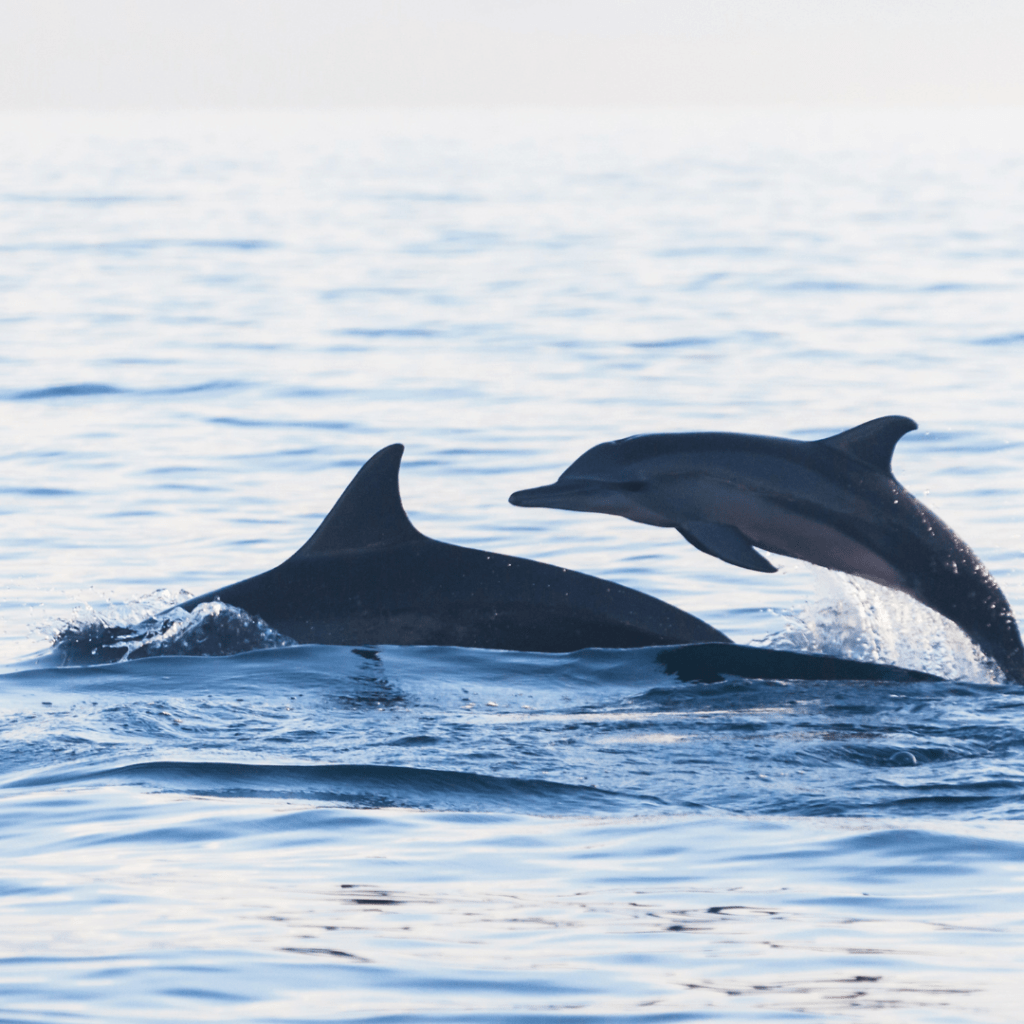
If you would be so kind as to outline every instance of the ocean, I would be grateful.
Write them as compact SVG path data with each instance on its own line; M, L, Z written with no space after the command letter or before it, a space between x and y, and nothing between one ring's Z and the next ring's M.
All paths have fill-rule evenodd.
M1016 1022L1024 957L1024 697L951 624L899 593L772 555L778 574L751 573L700 553L677 534L613 517L510 506L510 492L547 483L594 443L646 432L720 430L813 440L891 413L920 424L896 446L894 475L972 545L1016 608L1024 609L1024 422L1024 127L1020 111L622 111L388 111L355 113L7 114L0 117L0 694L0 1021L20 1024L158 1021L574 1022L777 1021ZM326 647L240 629L229 607L203 613L225 654L202 657L182 642L167 655L94 665L62 664L51 644L60 632L134 623L185 598L269 569L301 547L366 458L395 441L405 445L400 487L411 521L430 538L554 563L628 585L679 606L745 644L836 654L932 671L943 682L684 681L667 672L655 649L548 654L433 647Z

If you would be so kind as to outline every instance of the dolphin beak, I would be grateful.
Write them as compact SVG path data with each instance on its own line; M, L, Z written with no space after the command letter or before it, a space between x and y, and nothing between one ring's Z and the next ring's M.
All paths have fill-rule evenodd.
M589 510L592 506L592 499L598 495L608 492L608 485L598 481L559 481L553 484L515 492L508 499L511 504L523 507L541 507L583 511Z

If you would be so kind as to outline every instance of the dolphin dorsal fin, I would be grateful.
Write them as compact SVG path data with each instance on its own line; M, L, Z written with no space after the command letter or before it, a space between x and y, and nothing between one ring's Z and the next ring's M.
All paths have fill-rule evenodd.
M815 442L839 451L884 473L891 474L891 462L895 446L905 434L917 428L917 423L908 417L898 416L887 416L872 420L828 438Z
M414 540L422 536L409 521L401 502L397 476L405 446L394 444L379 451L362 466L319 527L293 557L321 556L367 548L390 546Z

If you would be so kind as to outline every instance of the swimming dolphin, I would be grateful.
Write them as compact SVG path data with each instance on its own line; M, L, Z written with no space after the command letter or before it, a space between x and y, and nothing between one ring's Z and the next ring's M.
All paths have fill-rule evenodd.
M461 547L427 538L409 521L401 501L397 477L404 446L394 443L367 460L312 537L284 563L267 572L189 600L180 606L188 611L205 602L219 600L262 618L268 625L299 642L358 646L372 644L460 646L543 652L565 652L590 647L626 647L731 641L712 626L662 601L620 585L545 563Z
M824 439L807 442L735 433L690 433L642 435L596 445L575 461L553 485L515 492L509 499L513 505L602 512L661 527L674 527L698 549L735 565L762 572L776 570L754 547L862 577L906 593L956 623L1014 682L1024 682L1024 648L1010 604L975 554L952 530L897 482L890 467L895 444L918 424L903 416L886 416Z

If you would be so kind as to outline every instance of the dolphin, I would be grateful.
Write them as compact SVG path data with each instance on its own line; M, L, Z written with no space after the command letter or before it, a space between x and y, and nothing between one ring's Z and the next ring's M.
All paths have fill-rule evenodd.
M181 603L186 612L215 599L242 609L298 642L355 646L379 644L459 646L541 652L566 652L589 647L630 647L731 641L712 626L662 601L620 585L549 564L457 546L426 537L413 526L402 505L397 478L404 447L396 443L377 452L361 468L316 531L298 551L276 568Z
M734 565L762 572L777 571L755 548L808 561L827 568L853 574L906 593L955 623L1013 682L1024 683L1024 650L1015 617L1002 591L970 548L940 519L897 482L890 466L896 442L918 424L904 416L885 416L821 440L805 441L723 432L651 434L599 444L583 454L551 485L515 492L508 500L514 505L609 513L656 526L676 528L694 547Z

